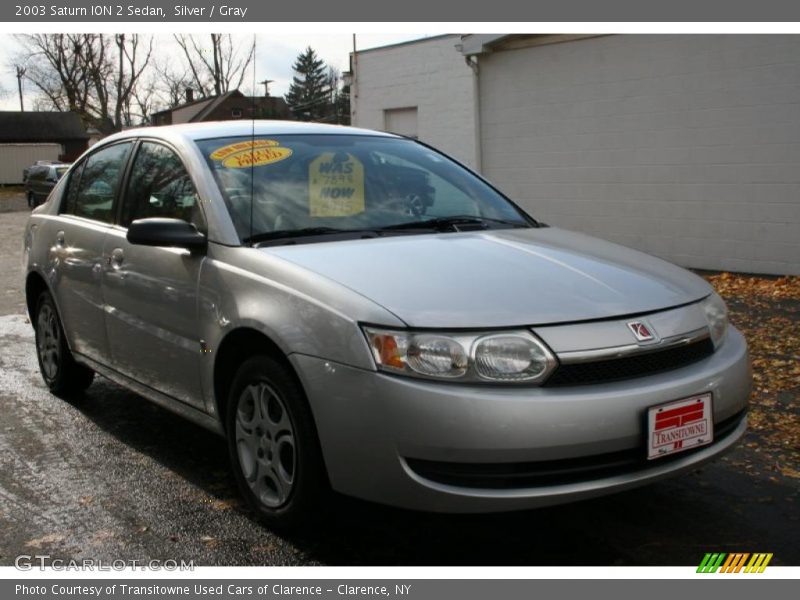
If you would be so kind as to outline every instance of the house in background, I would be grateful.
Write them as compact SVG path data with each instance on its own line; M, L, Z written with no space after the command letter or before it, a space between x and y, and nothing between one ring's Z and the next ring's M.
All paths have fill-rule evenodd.
M78 114L71 112L38 112L0 111L0 184L6 185L22 183L22 170L39 160L48 160L69 162L74 160L87 149L89 137Z
M442 36L357 52L350 62L353 67L351 111L353 125L405 134L434 145L479 171L529 212L548 223L618 242L688 267L759 273L800 274L800 35L490 35Z
M277 119L284 120L293 118L285 101L282 97L262 96L251 97L243 95L238 89L216 96L208 97L194 100L191 88L187 92L187 102L169 109L153 113L151 117L151 123L156 126L184 123L192 123L210 121L244 119Z

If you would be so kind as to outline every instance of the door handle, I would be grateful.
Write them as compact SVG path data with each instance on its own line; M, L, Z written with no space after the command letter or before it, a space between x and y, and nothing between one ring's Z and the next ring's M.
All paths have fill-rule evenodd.
M124 261L124 251L120 248L115 248L112 252L109 258L109 264L115 269L119 269Z

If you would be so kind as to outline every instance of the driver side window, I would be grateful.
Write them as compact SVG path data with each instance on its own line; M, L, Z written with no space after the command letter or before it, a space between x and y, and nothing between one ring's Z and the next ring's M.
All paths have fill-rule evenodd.
M157 143L146 141L141 144L135 156L128 183L120 224L126 228L133 220L155 217L180 219L194 224L201 232L206 229L195 188L187 171L178 155L167 147Z

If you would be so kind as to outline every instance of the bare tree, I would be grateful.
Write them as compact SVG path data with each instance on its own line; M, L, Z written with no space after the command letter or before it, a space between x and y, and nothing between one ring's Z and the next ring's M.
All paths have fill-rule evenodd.
M183 52L192 82L201 97L221 94L241 87L248 72L248 68L253 62L255 51L255 40L248 45L237 42L231 34L212 34L210 36L210 47L198 36L192 35L176 34L174 38Z
M117 34L111 38L103 34L28 34L17 36L23 48L20 58L28 64L25 76L43 96L36 104L53 110L78 112L86 123L103 124L111 121L117 129L132 124L133 115L131 109L136 87L152 56L153 38L145 42L138 34Z
M23 87L23 78L25 77L26 69L23 65L19 64L15 65L16 77L18 81L18 90L20 107L20 111L24 113Z
M115 84L116 97L114 122L119 126L123 124L130 125L134 124L132 108L136 99L136 94L140 80L151 59L153 48L153 40L151 36L144 47L139 35L115 34L115 43L117 48L118 62ZM144 120L149 115L140 115Z
M89 94L89 81L84 53L84 46L95 43L94 36L82 34L33 34L17 36L23 47L20 59L27 64L26 77L43 96L36 103L40 106L49 104L51 108L59 111L72 110L82 114L87 112L86 107Z
M190 68L184 64L170 59L162 62L156 61L153 66L155 74L154 83L157 99L166 108L171 108L186 102L186 90L196 87ZM198 88L198 93L202 96Z
M150 68L140 79L138 83L132 91L129 112L132 125L137 119L141 125L150 124L151 115L162 107L162 97L161 88L158 75L154 68Z
M350 121L349 86L345 84L340 71L334 67L329 66L328 75L328 82L330 102L330 114L328 120L335 123L340 124L349 125Z
M341 73L339 69L329 65L328 68L328 74L327 79L330 104L335 104L338 92L341 82Z

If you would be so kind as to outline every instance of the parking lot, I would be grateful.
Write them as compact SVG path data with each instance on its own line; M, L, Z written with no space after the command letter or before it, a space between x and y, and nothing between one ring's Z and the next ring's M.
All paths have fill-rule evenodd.
M564 506L511 514L447 516L400 511L342 498L337 499L324 526L286 538L263 528L239 501L221 439L100 378L79 401L68 403L49 395L38 375L31 328L24 313L19 254L26 210L12 192L0 198L0 415L0 565L12 564L18 554L48 554L54 558L193 560L198 565L697 565L707 551L774 552L773 564L800 565L798 494L800 487L800 285L797 279L755 278L707 274L729 303L733 322L745 332L751 345L756 385L751 408L751 428L738 448L720 460L686 476L614 496Z

